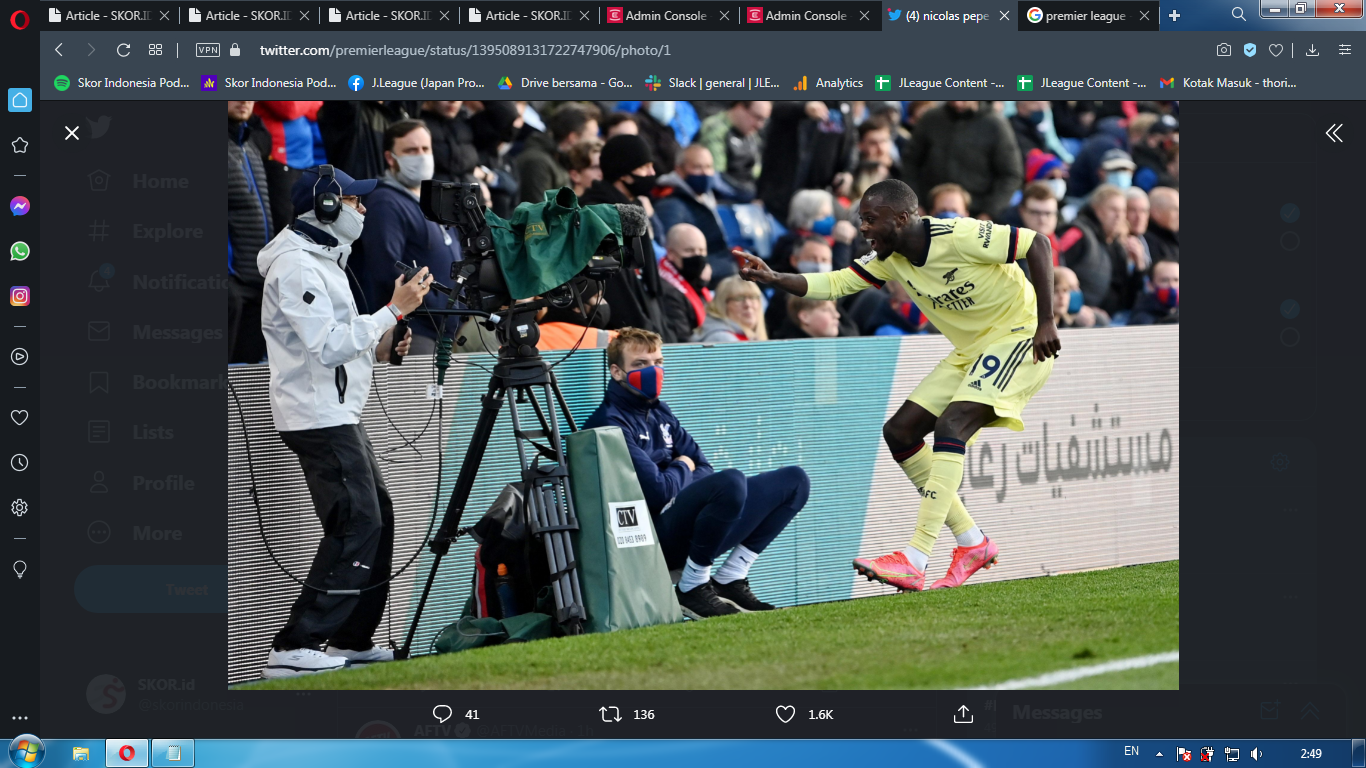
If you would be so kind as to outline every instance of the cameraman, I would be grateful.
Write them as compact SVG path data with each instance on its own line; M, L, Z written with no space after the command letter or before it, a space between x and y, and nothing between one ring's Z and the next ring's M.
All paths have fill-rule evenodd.
M359 198L375 189L376 180L358 181L329 165L306 169L291 191L296 219L260 251L257 268L264 277L262 323L270 366L270 398L274 424L285 444L298 456L324 536L287 622L275 638L262 677L286 677L393 659L392 651L375 647L371 638L385 606L393 544L393 508L360 416L368 395L374 362L388 362L397 321L420 306L432 282L424 267L409 283L396 278L391 302L370 316L357 313L344 269L353 243L361 236L365 209ZM378 585L357 595L328 595L328 591L362 589ZM397 354L407 355L411 332L397 346Z

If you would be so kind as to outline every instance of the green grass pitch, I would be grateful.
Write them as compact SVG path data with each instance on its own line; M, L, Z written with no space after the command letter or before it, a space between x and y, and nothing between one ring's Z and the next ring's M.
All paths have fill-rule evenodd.
M508 645L305 677L243 685L251 690L440 689L946 689L986 685L1179 648L1179 561L968 586L950 590L860 599L613 633ZM1067 688L1176 689L1179 685L1179 664L1172 663L1087 677L1057 686Z

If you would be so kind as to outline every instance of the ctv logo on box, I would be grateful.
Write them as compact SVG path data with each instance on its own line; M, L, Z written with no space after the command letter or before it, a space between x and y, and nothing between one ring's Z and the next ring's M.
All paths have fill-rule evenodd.
M747 23L763 23L764 19L763 7L747 7L746 12L746 17Z
M634 501L610 503L608 512L612 538L617 549L654 545L653 530L644 511L649 509L643 499Z

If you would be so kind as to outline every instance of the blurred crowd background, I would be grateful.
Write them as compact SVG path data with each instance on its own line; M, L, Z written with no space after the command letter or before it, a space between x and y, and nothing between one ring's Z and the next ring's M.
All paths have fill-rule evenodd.
M1030 228L1049 237L1057 267L1053 305L1060 328L1179 322L1179 102L1091 101L791 101L522 102L229 101L228 187L231 363L260 362L266 353L260 330L261 276L255 264L258 250L296 217L289 191L305 168L329 162L354 177L383 180L365 200L366 224L348 263L358 310L371 313L389 301L398 261L429 267L443 282L462 255L456 234L423 218L416 200L420 181L431 178L481 184L487 205L506 218L520 202L542 202L546 192L570 186L583 204L637 202L650 214L650 234L639 244L646 257L587 300L611 309L585 318L570 310L542 317L542 349L606 346L614 327L635 326L657 331L668 343L934 333L902 287L895 283L832 302L775 295L739 278L731 247L742 246L779 270L813 272L843 268L870 249L858 233L856 210L862 191L879 180L898 177L917 191L923 215L987 219ZM436 326L417 319L413 352L430 353L435 347Z

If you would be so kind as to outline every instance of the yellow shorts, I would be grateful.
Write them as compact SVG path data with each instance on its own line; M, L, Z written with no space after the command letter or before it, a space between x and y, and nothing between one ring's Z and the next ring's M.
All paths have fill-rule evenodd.
M954 401L975 402L993 406L997 418L986 427L1005 427L1015 431L1023 431L1024 425L1020 417L1029 400L1044 386L1052 370L1054 357L1035 364L1033 357L1032 334L1015 334L998 339L974 360L962 358L955 352L943 360L921 381L908 398L937 417Z

